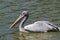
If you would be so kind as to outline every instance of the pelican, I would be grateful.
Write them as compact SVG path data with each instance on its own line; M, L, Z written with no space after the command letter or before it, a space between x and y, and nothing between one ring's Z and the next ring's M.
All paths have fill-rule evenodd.
M60 31L60 27L58 27L52 23L48 21L39 21L35 22L32 24L25 26L24 25L24 24L29 17L29 12L27 11L23 11L18 18L10 27L11 28L15 27L14 26L20 22L19 29L19 31L24 32L43 32L56 31Z

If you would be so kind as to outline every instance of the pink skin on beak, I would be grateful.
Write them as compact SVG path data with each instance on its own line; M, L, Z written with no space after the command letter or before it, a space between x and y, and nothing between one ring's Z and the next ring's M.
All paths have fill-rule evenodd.
M23 16L19 16L17 20L11 25L9 29L12 28L21 21L24 17L24 14Z

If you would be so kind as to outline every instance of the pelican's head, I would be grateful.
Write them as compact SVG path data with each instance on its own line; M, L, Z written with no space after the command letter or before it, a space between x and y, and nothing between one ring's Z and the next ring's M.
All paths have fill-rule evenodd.
M29 12L27 11L23 11L18 18L10 27L11 28L12 28L18 23L22 21L24 17L28 17L29 16Z
M29 14L29 12L27 11L23 11L20 16L28 16Z

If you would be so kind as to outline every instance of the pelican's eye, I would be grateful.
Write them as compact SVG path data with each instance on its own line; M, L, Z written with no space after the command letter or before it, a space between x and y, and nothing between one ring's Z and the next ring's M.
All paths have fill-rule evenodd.
M25 15L25 13L22 14Z
M22 15L25 15L27 13L23 12Z

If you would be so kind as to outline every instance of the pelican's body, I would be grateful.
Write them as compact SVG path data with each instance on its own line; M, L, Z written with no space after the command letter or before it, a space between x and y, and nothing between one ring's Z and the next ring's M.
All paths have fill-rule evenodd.
M38 21L33 23L33 24L30 24L30 25L24 26L24 28L22 28L19 26L19 31L21 31L21 32L28 32L29 31L29 32L48 32L48 31L59 31L60 28L59 29L57 29L58 27L54 25L48 21ZM57 28L56 27L57 27Z
M54 25L48 21L39 21L35 22L32 24L25 26L23 26L25 22L28 18L28 14L29 15L27 11L23 11L22 14L25 14L21 16L23 17L19 17L11 26L11 29L14 25L15 27L15 23L16 24L21 20L19 27L19 31L24 32L42 32L55 31L60 31L60 27L58 27Z

